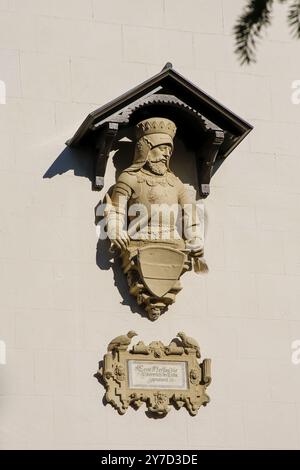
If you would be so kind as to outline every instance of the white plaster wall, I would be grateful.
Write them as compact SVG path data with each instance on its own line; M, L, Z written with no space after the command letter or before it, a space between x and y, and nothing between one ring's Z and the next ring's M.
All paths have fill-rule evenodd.
M0 287L0 338L7 346L7 365L0 365L0 448L44 448L122 448L126 449L149 448L300 448L300 367L291 363L291 341L300 338L300 194L299 177L300 105L291 105L291 81L300 78L300 42L289 38L282 5L276 7L274 24L258 50L258 64L241 68L233 52L232 26L245 1L239 0L78 0L0 0L0 80L5 81L7 92L6 105L0 105ZM176 304L155 324L121 304L122 298L114 283L112 270L100 270L96 263L96 241L93 209L102 195L91 191L89 179L69 172L46 179L42 177L64 148L64 142L72 135L87 113L159 71L167 61L172 61L176 69L255 126L250 136L229 158L214 177L211 195L206 203L208 219L206 253L211 272L203 277L190 273L183 277L184 290L178 295ZM213 359L213 382L209 388L211 403L192 419L185 410L173 411L162 421L146 418L143 408L120 417L111 407L102 405L104 390L93 376L110 338L134 328L145 341L157 339L167 342L181 329L200 340L203 355Z

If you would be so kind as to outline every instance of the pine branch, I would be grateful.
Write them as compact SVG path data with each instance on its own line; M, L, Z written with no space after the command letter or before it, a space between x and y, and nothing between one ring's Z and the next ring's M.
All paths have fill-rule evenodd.
M293 36L297 38L300 38L300 0L294 0L293 4L290 6L288 16L288 22Z
M248 0L249 2L244 13L240 16L237 23L234 27L234 31L236 46L235 51L239 57L241 64L249 64L256 61L255 54L256 42L261 36L261 30L271 24L271 16L273 4L273 0Z

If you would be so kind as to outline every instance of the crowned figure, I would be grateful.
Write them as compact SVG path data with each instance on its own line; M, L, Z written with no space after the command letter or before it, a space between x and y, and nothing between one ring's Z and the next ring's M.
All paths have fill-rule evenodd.
M171 170L169 164L173 149L173 141L176 131L175 123L168 119L160 117L151 117L136 124L136 141L134 157L131 165L121 173L113 189L111 197L107 196L108 207L107 214L108 235L111 241L111 248L121 256L123 269L127 277L130 293L136 297L139 304L143 304L151 320L156 320L175 300L175 296L181 289L179 277L186 271L191 269L193 261L196 272L205 271L207 267L203 257L204 250L203 229L195 200L179 178Z

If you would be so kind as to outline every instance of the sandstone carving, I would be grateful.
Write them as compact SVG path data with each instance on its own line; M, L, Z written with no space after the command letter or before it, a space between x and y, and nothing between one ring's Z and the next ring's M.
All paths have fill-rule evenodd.
M127 334L128 335L122 335L117 337L112 340L111 341L108 346L108 351L113 351L116 349L122 349L126 350L130 343L132 338L137 335L136 334L134 331L130 330Z
M185 349L185 350L190 349L194 350L196 351L196 355L199 359L201 357L199 344L198 343L194 338L189 337L183 332L179 332L177 336L180 338Z
M197 359L201 357L198 342L181 332L176 335L182 340L174 339L167 347L160 341L154 341L147 345L141 341L130 350L127 349L130 343L129 332L126 336L119 336L108 345L108 352L104 357L103 364L96 375L99 381L103 380L106 390L106 399L120 414L124 414L130 405L138 409L144 402L150 412L162 416L166 415L170 410L172 405L177 409L185 406L191 415L196 415L201 405L206 405L210 400L205 390L211 381L211 359L204 359L200 364Z
M121 173L113 189L111 196L106 195L107 207L106 211L108 234L111 241L111 249L121 256L123 270L127 277L130 293L136 297L138 304L144 305L150 319L155 321L175 300L175 296L181 289L180 278L183 273L193 268L197 272L205 272L208 268L203 257L204 249L203 231L195 202L180 179L171 171L169 163L173 150L173 141L176 131L176 126L171 120L159 117L154 117L141 121L136 127L136 146L132 165Z

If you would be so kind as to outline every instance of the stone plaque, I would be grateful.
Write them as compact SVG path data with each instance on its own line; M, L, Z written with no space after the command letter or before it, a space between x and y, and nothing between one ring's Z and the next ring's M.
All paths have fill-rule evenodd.
M199 345L195 339L188 336L182 331L177 334L178 338L174 338L167 347L160 341L152 341L148 346L141 340L128 351L132 338L137 334L131 330L125 335L118 336L109 343L106 354L96 376L100 382L106 386L106 401L116 408L120 414L124 414L130 405L138 409L145 402L149 412L162 416L168 413L171 409L170 405L174 405L177 409L185 406L191 415L196 415L200 407L207 404L210 400L205 391L211 381L211 359L204 359L201 363L197 362L201 358Z
M156 388L160 389L179 390L187 390L187 362L183 361L178 362L164 361L151 361L129 360L128 363L128 372L129 388L136 389L152 389Z

